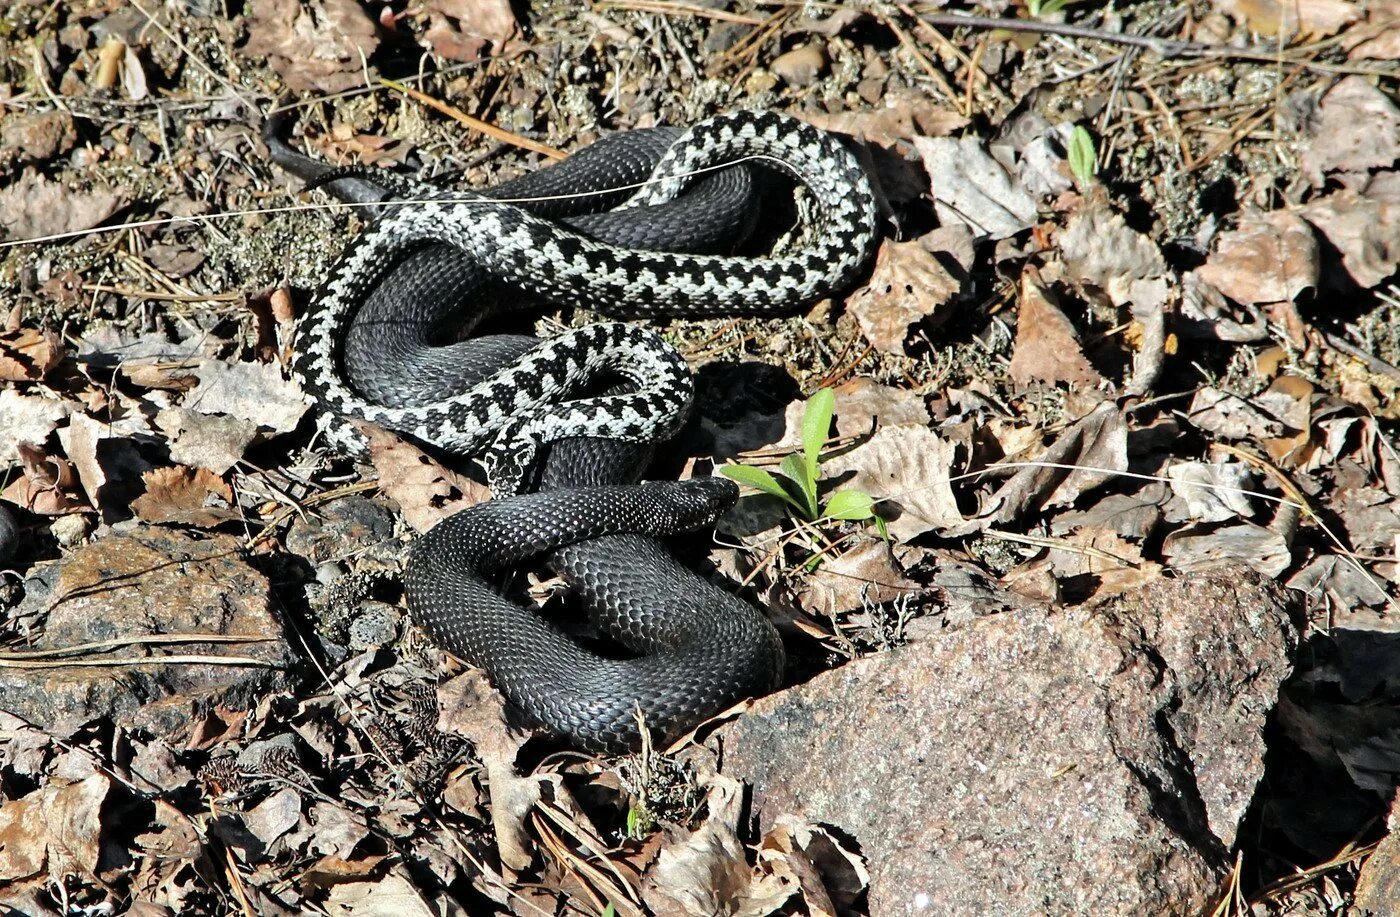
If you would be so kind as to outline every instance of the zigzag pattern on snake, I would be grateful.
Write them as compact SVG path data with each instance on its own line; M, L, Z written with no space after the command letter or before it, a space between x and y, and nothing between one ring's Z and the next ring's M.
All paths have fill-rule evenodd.
M581 307L616 317L782 314L850 286L870 258L877 235L874 195L857 159L831 135L784 115L742 112L709 119L685 131L653 134L648 143L663 150L639 192L597 217L569 216L571 227L537 206L454 192L372 169L334 170L316 181L361 180L411 202L392 208L349 245L299 325L294 372L307 392L332 412L365 419L451 452L485 455L495 492L513 494L539 475L542 492L491 501L447 519L415 543L404 582L412 614L442 646L485 668L515 708L585 747L618 750L638 743L637 713L666 737L678 735L731 702L774 687L781 672L781 643L762 614L676 564L651 538L705 525L732 503L738 491L724 479L630 485L645 463L645 447L673 435L688 412L693 386L685 360L654 332L611 321L541 341L510 334L495 342L493 355L441 384L405 396L384 373L357 371L345 342L366 300L389 300L383 314L404 316L436 309L430 324L442 324L442 304L415 300L444 277L454 310L472 311L487 289L510 289L549 304ZM766 258L693 250L743 239L743 229L688 227L698 213L736 210L733 196L712 204L706 169L748 159L788 176L807 189L810 215L790 245ZM598 628L638 655L624 660L600 657L501 595L488 578L540 553L575 586ZM563 171L594 149L627 150L628 133L601 142L540 175ZM405 305L393 291L430 277ZM647 228L669 218L675 227L650 238ZM458 334L471 322L450 322Z

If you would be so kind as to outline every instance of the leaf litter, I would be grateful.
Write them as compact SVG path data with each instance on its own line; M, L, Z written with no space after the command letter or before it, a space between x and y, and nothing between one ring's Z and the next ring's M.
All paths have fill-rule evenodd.
M704 745L619 763L582 758L519 734L479 674L459 674L435 688L441 655L396 625L403 599L392 575L403 537L486 495L471 474L386 433L367 430L369 464L330 459L286 373L291 323L348 216L318 211L191 222L189 218L283 203L284 180L264 163L250 94L348 92L302 113L306 144L335 160L455 172L475 186L518 174L536 163L434 118L372 83L423 53L422 88L514 134L564 149L609 130L692 120L729 107L778 107L863 139L890 221L869 284L798 319L674 326L716 397L700 399L700 429L725 432L725 456L776 464L799 443L801 393L834 387L837 418L821 464L823 486L861 488L877 500L889 538L860 523L799 524L780 508L746 496L713 561L720 572L767 599L802 667L881 653L986 611L996 586L1069 605L1236 559L1299 594L1314 632L1393 633L1400 466L1393 440L1400 359L1400 113L1394 98L1393 4L1223 2L1171 32L1224 52L1192 59L1119 54L1114 39L1151 26L1140 11L1070 13L1089 37L934 30L909 10L798 16L760 4L600 4L586 16L545 1L518 20L506 2L368 6L353 0L254 0L238 18L98 4L10 13L4 43L30 42L0 70L0 224L10 241L85 231L118 218L159 218L118 234L0 250L7 324L0 336L0 498L28 536L0 584L7 649L20 649L50 606L44 579L82 545L148 526L239 538L286 608L355 624L348 636L317 620L291 638L309 665L295 692L184 710L178 697L161 702L183 744L92 714L86 725L54 735L0 713L0 879L34 912L130 900L161 913L435 913L451 899L506 913L861 914L868 866L838 833L787 819L759 830L743 818L743 788L716 771ZM1391 728L1371 707L1348 708L1346 737L1298 716L1298 736L1337 747L1354 772ZM713 380L723 369L759 362L784 374L788 396ZM296 553L294 528L335 530L341 551ZM1287 42L1264 62L1232 57L1248 31ZM1257 874L1288 872L1294 865L1250 847ZM1070 167L1077 126L1089 132L1091 163ZM1349 860L1316 880L1351 887L1357 867ZM1353 670L1319 665L1309 683L1345 682ZM1284 893L1255 902L1282 913Z

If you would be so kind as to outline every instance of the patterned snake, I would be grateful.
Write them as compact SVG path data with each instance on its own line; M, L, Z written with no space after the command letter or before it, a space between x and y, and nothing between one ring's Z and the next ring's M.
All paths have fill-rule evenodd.
M675 434L688 413L694 385L684 358L652 331L616 322L598 323L544 340L520 335L468 336L503 304L522 301L585 308L616 318L785 313L851 286L870 258L877 236L875 195L856 157L832 136L786 115L741 111L711 118L683 131L661 128L610 135L554 166L481 193L454 192L377 169L326 167L291 151L277 136L281 119L269 119L263 137L281 166L352 201L386 201L374 223L347 246L299 324L293 371L305 391L332 414L362 418L448 452L482 455L497 498L451 516L413 543L404 580L411 613L440 646L485 669L516 710L583 747L616 752L638 746L640 725L672 739L731 703L776 687L784 663L781 642L763 614L676 563L655 538L707 525L734 502L738 490L723 478L635 484L655 444ZM600 655L503 595L491 579L538 555L571 584L599 630L634 654L622 659ZM777 251L762 257L736 253L754 224L755 191L742 161L782 174L804 187L803 219Z

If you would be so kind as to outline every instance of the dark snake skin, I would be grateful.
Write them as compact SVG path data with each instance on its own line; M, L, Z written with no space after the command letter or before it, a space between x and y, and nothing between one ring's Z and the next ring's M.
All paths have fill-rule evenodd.
M640 744L639 719L663 739L674 738L730 704L777 687L785 658L780 639L761 612L678 564L656 538L707 525L736 500L737 488L725 479L631 485L650 458L648 447L608 440L575 438L553 443L542 465L537 492L481 504L448 518L414 543L404 583L412 614L438 644L486 670L514 707L529 719L585 748L616 753ZM461 341L488 316L481 310L464 318L463 311L486 301L507 310L519 300L450 245L431 244L411 249L367 298L351 324L342 359L346 379L361 393L385 404L409 407L459 392L538 345L536 337L494 334ZM742 167L716 172L670 204L632 210L583 213L619 204L631 191L595 194L593 190L623 188L644 180L679 132L659 129L617 135L585 148L560 164L488 191L494 198L562 198L527 206L609 244L659 251L727 252L748 237L754 218L752 179ZM538 556L565 578L589 613L593 627L636 655L632 659L604 659L500 593L491 580ZM279 120L270 120L263 135L277 163L351 201L382 201L385 190L364 176L348 179L292 151L278 138Z

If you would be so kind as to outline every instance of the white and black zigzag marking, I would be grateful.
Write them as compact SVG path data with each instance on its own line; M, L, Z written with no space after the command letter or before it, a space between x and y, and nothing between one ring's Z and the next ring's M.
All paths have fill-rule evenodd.
M430 202L401 207L368 229L343 254L299 328L294 371L305 390L330 410L364 419L456 452L530 455L534 447L565 437L594 436L650 442L670 435L688 410L694 387L683 357L654 333L620 323L602 323L551 338L513 364L460 395L429 405L391 409L365 400L343 382L338 371L338 342L355 310L394 263L394 253L416 242L443 242L458 247L489 272L547 300L619 316L691 316L788 312L851 284L870 256L876 239L876 207L868 179L852 154L832 136L792 118L772 113L740 112L702 121L680 137L660 163L645 187L623 206L658 204L681 194L696 171L756 156L805 185L817 203L815 223L803 234L801 247L769 259L627 250L596 242L511 204L436 190L417 182L401 181L402 188ZM633 383L633 393L558 404L560 398L606 373Z

